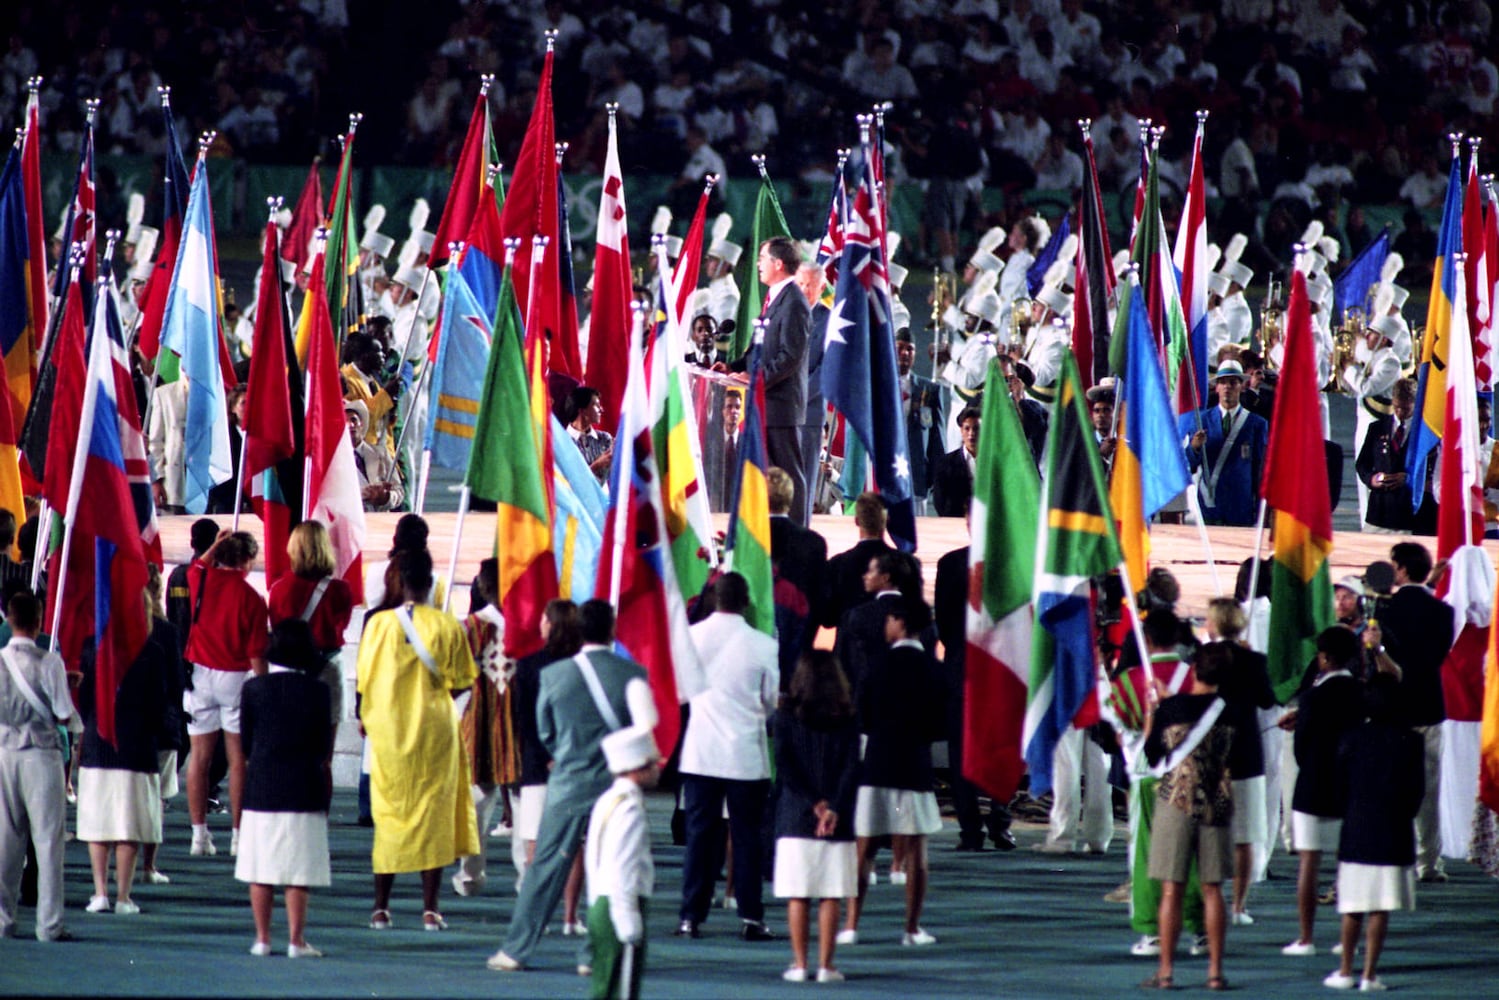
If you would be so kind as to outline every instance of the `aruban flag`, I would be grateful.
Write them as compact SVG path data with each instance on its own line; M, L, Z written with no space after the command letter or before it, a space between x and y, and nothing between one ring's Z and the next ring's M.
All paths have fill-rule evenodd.
M1175 272L1180 275L1179 307L1183 314L1187 348L1180 359L1174 375L1178 390L1178 413L1199 409L1208 395L1207 301L1209 268L1206 223L1206 200L1203 159L1203 141L1207 112L1199 112L1186 198L1182 211L1172 258Z
M755 321L762 313L765 289L761 287L758 275L758 257L760 245L775 236L789 236L790 232L772 182L762 166L761 178L751 230L751 238L736 268L735 278L741 293L732 341L727 353L730 360L736 360L745 354L752 345ZM870 198L873 205L874 187L870 181Z
M1189 474L1175 430L1176 423L1139 285L1132 280L1125 296L1126 335L1129 339L1124 376L1117 394L1117 435L1109 485L1109 503L1116 517L1128 578L1127 595L1135 595L1145 588L1150 552L1149 519L1190 484Z
M633 327L631 311L633 293L623 181L619 159L615 116L612 112L609 116L609 133L597 225L592 308L590 316L587 384L599 392L605 426L617 425L628 369L628 340Z
M147 581L147 558L127 467L129 453L145 456L138 426L132 428L121 409L114 338L109 333L110 296L103 287L97 297L93 332L80 411L80 447L73 457L65 518L72 528L69 582L73 592L93 598L91 607L85 597L80 613L63 616L58 649L76 655L88 635L94 636L96 716L101 737L114 744L116 731L115 699L121 680L144 646L150 630L142 595ZM68 607L78 606L66 593L57 596Z
M1074 279L1075 298L1072 345L1085 385L1091 387L1108 374L1109 340L1108 304L1114 293L1115 281L1089 123L1080 123L1085 151L1086 170L1080 208L1079 238Z
M137 331L138 348L144 357L156 359L159 355L162 324L177 262L184 218L186 214L191 182L178 142L170 101L170 88L160 88L165 148L162 182L162 211L158 252L149 280L141 293L140 303L141 313Z
M362 554L367 533L357 467L344 413L338 360L326 295L326 248L320 246L307 292L310 334L306 378L307 394L305 480L303 518L320 520L329 531L335 558L334 574L349 583L354 604L363 603Z
M557 568L552 549L551 515L536 434L532 428L530 390L523 344L523 335L508 266L502 277L497 321L488 360L465 481L473 496L498 504L496 554L499 561L499 599L507 624L504 637L505 655L513 659L543 648L539 627L544 605L558 594Z
M1098 453L1074 357L1068 352L1064 357L1057 398L1047 436L1047 471L1042 485L1034 593L1037 626L1033 643L1023 741L1033 796L1051 788L1053 753L1058 740L1070 728L1087 726L1098 720L1096 647L1092 615L1091 580L1119 566L1121 554Z
M774 577L771 560L770 519L768 504L767 463L764 424L764 381L761 369L761 344L751 347L749 388L746 392L744 424L738 447L739 465L729 509L731 513L725 544L725 563L728 570L740 574L748 584L750 603L745 615L750 624L768 635L775 636Z
M592 596L595 587L606 516L607 500L602 487L576 447L553 449L553 549L557 561L558 597L577 600ZM553 415L551 419L551 437L553 441L566 440L566 431Z
M322 156L316 156L313 160L291 215L291 222L284 236L280 251L280 258L295 265L296 273L301 273L312 255L311 247L318 228L322 223L323 199L320 169ZM166 238L163 232L163 247Z
M481 87L477 96L442 214L434 234L434 244L426 266L437 268L447 263L449 256L449 243L464 239L488 187L487 172L492 159L492 139L488 95L494 76L486 74L481 77Z
M246 412L256 415L246 426L243 444L243 467L253 508L262 521L266 580L268 587L291 569L286 547L291 529L301 521L305 446L305 407L302 371L296 362L279 265L280 253L276 223L270 219L266 227L246 399Z
M1261 497L1275 511L1268 660L1271 682L1278 700L1283 704L1295 693L1315 652L1315 636L1334 622L1329 560L1332 549L1332 526L1319 404L1315 347L1304 273L1298 269L1293 275L1287 311L1284 362L1274 402Z
M1453 307L1457 294L1458 265L1455 258L1462 250L1462 187L1459 158L1454 148L1438 241L1428 307L1428 315L1419 358L1415 412L1407 454L1406 471L1414 509L1419 508L1425 493L1427 457L1430 450L1441 442L1447 399L1447 366L1451 347Z
M477 304L460 270L456 267L450 269L445 289L438 349L430 380L429 409L423 446L433 465L461 472L467 470L482 398L485 373L491 348L491 318Z
M970 520L972 536L969 563L969 590L967 610L962 750L963 776L998 800L1008 802L1018 788L1024 765L1021 751L1027 680L1033 637L1032 592L1039 500L1039 481L1019 417L997 360L991 360L983 400Z
M1491 391L1493 379L1493 363L1488 314L1487 296L1482 289L1487 272L1485 256L1485 223L1478 168L1478 139L1470 139L1469 171L1464 194L1461 229L1462 246L1468 257L1465 268L1465 285L1468 326L1472 341L1472 358L1477 391ZM1489 212L1494 210L1491 202Z
M611 469L608 511L595 595L616 605L618 642L633 659L647 669L659 717L654 737L664 753L676 744L680 727L679 706L706 686L688 628L686 610L669 547L661 485L653 448L641 339L638 329L630 338L630 369Z

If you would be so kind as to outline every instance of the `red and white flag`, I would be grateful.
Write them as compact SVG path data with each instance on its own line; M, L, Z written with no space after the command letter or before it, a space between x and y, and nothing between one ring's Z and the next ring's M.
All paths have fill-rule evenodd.
M633 320L631 309L633 293L623 181L618 152L615 116L610 113L608 141L598 217L586 382L599 392L605 426L612 427L618 422L627 379L629 343Z

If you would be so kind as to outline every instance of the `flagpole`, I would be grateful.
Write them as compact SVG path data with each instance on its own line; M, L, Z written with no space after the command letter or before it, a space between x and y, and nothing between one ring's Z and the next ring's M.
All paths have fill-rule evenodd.
M313 459L309 448L304 446L303 464L304 468L301 504L301 520L310 519L311 491L308 487L312 480ZM317 254L324 254L325 276L327 264L326 257L328 228L320 225L315 231L314 240L316 246L313 252L314 270ZM305 393L304 406L309 408L315 393L310 389ZM312 329L309 334L309 339L317 334L317 329ZM312 289L309 283L308 295L312 294ZM358 442L352 442L354 448L358 448Z
M1194 478L1185 491L1189 509L1197 523L1198 532L1205 554L1205 558L1211 574L1215 596L1222 596L1223 592L1222 584L1213 554L1211 543L1203 515L1198 492L1198 478Z
M34 594L38 589L43 564L46 562L46 547L50 542L51 523L54 513L46 499L42 497L38 515L38 531L33 549L30 588Z
M470 487L465 483L461 488L456 522L448 569L448 581L445 591L442 610L447 613L452 598L464 524L470 505Z
M1246 597L1249 604L1248 616L1245 629L1246 636L1252 634L1252 626L1255 613L1261 562L1261 551L1263 542L1264 526L1267 513L1267 500L1261 497L1256 524L1254 548L1252 554L1253 561L1248 582L1248 593Z
M232 531L238 531L244 491L244 471L247 454L245 431L242 427L239 431L241 438L241 446L238 466L236 470L236 480L232 526Z

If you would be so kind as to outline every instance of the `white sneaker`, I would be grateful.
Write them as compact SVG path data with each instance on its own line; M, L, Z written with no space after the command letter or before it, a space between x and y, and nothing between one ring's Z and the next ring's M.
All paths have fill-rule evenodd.
M907 881L907 872L896 870L890 870L888 882L892 885L905 885Z
M901 942L903 946L925 946L937 944L937 939L932 935L918 927L917 931L910 933L904 933Z
M229 853L231 857L236 857L237 855L240 838L240 832L238 828L232 830Z
M98 895L91 897L90 901L85 908L86 912L95 914L104 913L108 913L112 911L111 903L107 895Z
M856 945L859 940L857 929L844 929L838 931L835 940L837 945Z
M1155 957L1160 955L1160 941L1158 936L1144 935L1130 947L1131 954L1137 957Z
M820 968L817 974L816 981L819 983L836 983L845 981L845 976L839 970L830 968Z
M139 905L130 900L119 900L114 907L114 913L118 915L138 915L141 911Z
M586 923L582 921L577 921L571 923L564 921L562 928L562 936L588 936L588 929Z
M190 856L214 856L217 852L211 834L200 836L194 834L190 850Z
M737 910L737 898L733 895L726 895L723 899L722 904L722 908L726 910Z
M513 831L511 825L501 821L490 830L490 836L497 837L510 837Z
M152 869L144 872L144 881L150 884L169 884L171 881L170 877L156 869Z
M450 881L455 894L461 897L470 897L479 895L485 884L484 880L466 877L461 870L452 876Z
M1323 985L1329 988L1339 990L1350 990L1358 986L1358 978L1352 975L1343 976L1339 970L1335 970L1324 978Z
M319 958L323 957L323 952L310 944L305 944L300 946L293 944L288 944L287 953L287 958Z
M808 970L804 967L793 966L785 970L782 974L782 980L789 982L805 982L808 977Z
M1282 954L1287 956L1298 957L1307 957L1316 955L1316 946L1311 942L1305 942L1297 940L1282 948Z
M486 966L493 971L510 972L520 971L523 967L522 963L500 950L490 957L486 962Z
M252 946L249 952L252 956L259 957L269 957L272 953L272 949L270 943L257 941Z
M1360 981L1359 989L1361 992L1380 991L1384 991L1388 988L1385 983L1377 978L1371 979L1365 978Z
M1189 954L1193 957L1198 957L1208 953L1208 940L1206 935L1196 935L1189 947Z
M1232 916L1232 924L1235 926L1248 926L1253 925L1255 921L1251 914L1247 911L1235 911Z

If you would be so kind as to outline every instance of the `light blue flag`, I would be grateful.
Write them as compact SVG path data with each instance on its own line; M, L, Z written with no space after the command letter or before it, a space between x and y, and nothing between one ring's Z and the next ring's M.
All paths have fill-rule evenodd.
M467 470L492 337L492 327L488 317L476 301L461 271L451 268L444 295L443 314L430 390L424 449L430 451L433 465L462 472Z
M559 591L577 602L594 594L607 508L607 501L602 486L589 468L579 449L572 444L560 422L552 416L551 440L562 445L554 448L554 483L555 515L553 519L554 547L558 569Z
M220 364L220 317L212 210L206 161L200 159L193 179L172 284L169 290L162 326L162 345L180 357L180 372L187 382L183 504L189 514L205 513L209 490L233 477L225 386Z
M1137 287L1129 297L1127 334L1129 338L1125 371L1119 394L1123 420L1118 446L1133 451L1140 473L1141 506L1144 518L1149 519L1188 486L1190 477L1177 433L1177 423L1142 295Z

